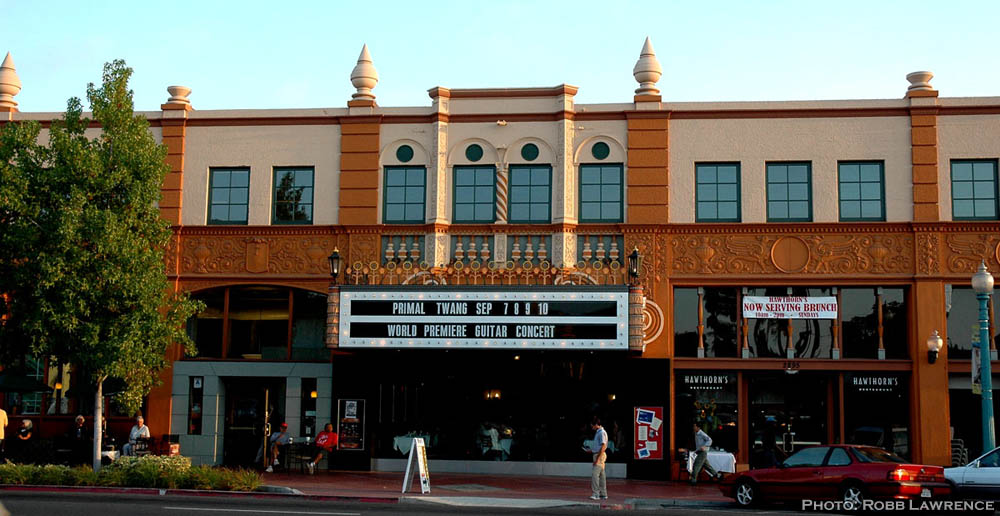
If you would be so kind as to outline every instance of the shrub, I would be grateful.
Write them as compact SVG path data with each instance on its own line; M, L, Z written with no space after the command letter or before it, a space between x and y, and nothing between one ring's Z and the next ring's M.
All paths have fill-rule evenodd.
M8 484L21 485L30 483L32 474L31 476L30 466L20 465L9 462L0 463L0 484Z
M190 489L207 490L216 489L221 482L221 476L220 471L208 466L197 466L189 469L179 480L178 487L184 489Z
M30 483L34 485L64 485L66 477L70 470L68 466L54 465L45 465L43 466L22 466L28 470L30 477Z
M231 470L225 469L219 470L222 474L223 484L214 488L218 489L236 491L253 491L263 483L260 474L255 471L240 468L236 470Z
M141 457L124 457L95 473L89 468L84 466L73 468L60 465L39 466L6 462L0 465L0 484L31 485L48 485L130 487L212 490L253 491L263 483L258 472L243 469L233 470L208 466L191 467L189 457L176 457L145 456Z
M185 471L191 467L191 463L190 458L181 456L163 456L148 455L144 456L134 456L120 457L119 459L102 469L102 471L108 469L122 469L128 471L137 468L143 468L151 470L166 472L180 472Z
M93 486L98 485L98 474L93 471L91 467L81 466L75 468L69 469L64 477L64 481L65 485L76 486Z
M127 476L126 470L119 468L104 467L96 474L97 478L96 484L100 486L111 487L123 486L126 482Z

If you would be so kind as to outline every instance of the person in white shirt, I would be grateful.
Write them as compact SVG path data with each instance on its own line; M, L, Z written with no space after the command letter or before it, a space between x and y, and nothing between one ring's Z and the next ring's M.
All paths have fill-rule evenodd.
M281 453L291 442L291 438L288 433L288 424L284 422L280 424L280 432L276 433L272 433L269 440L270 444L270 459L272 462L267 465L265 472L269 473L273 472L273 466L280 464L279 457Z
M150 432L148 427L144 423L144 418L140 415L136 417L136 423L131 429L128 442L123 446L122 450L123 456L129 456L134 455L136 444L139 439L150 439Z
M596 416L592 418L591 428L595 433L591 447L589 451L593 454L592 486L592 494L590 498L593 500L602 500L608 498L607 490L605 466L607 455L608 435L605 429L601 425L601 420Z
M693 466L690 481L692 485L696 485L699 474L704 466L711 479L716 480L722 478L719 474L708 461L708 452L712 444L712 439L703 431L698 423L693 423L693 429L695 434L696 456Z

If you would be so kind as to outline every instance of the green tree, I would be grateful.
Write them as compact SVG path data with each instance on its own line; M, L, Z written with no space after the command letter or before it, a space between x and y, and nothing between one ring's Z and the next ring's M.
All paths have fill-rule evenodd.
M163 369L169 365L165 352L176 343L192 354L195 347L184 331L184 322L202 306L183 294L173 293L165 274L164 253L172 234L168 224L159 217L160 186L167 171L165 146L156 144L146 119L133 113L133 94L127 86L132 71L120 59L104 66L102 86L88 85L87 94L94 121L85 118L79 98L70 98L64 118L53 121L46 139L38 122L7 123L0 134L0 293L0 313L6 316L0 327L0 345L3 363L9 364L26 355L47 356L89 372L95 387L94 468L99 469L100 459L104 380L118 378L126 387L115 396L118 403L130 411L136 411Z

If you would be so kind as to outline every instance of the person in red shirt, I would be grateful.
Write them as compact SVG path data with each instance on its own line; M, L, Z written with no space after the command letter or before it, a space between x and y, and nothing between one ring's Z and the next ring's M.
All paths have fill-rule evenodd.
M316 454L312 461L308 462L307 465L310 474L313 474L316 464L322 459L324 450L328 455L338 444L338 434L334 432L332 423L327 423L323 431L316 436L314 448Z

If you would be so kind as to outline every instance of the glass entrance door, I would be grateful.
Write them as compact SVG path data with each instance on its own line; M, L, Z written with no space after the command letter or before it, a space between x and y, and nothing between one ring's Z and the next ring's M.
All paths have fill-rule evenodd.
M281 378L224 378L223 382L225 389L225 408L223 454L223 463L228 466L253 467L258 456L264 445L266 425L270 423L272 431L276 431L285 417L285 380Z
M789 374L782 372L749 376L748 381L750 409L750 460L752 468L771 467L803 447L828 443L828 384L830 380L827 376L807 373Z

